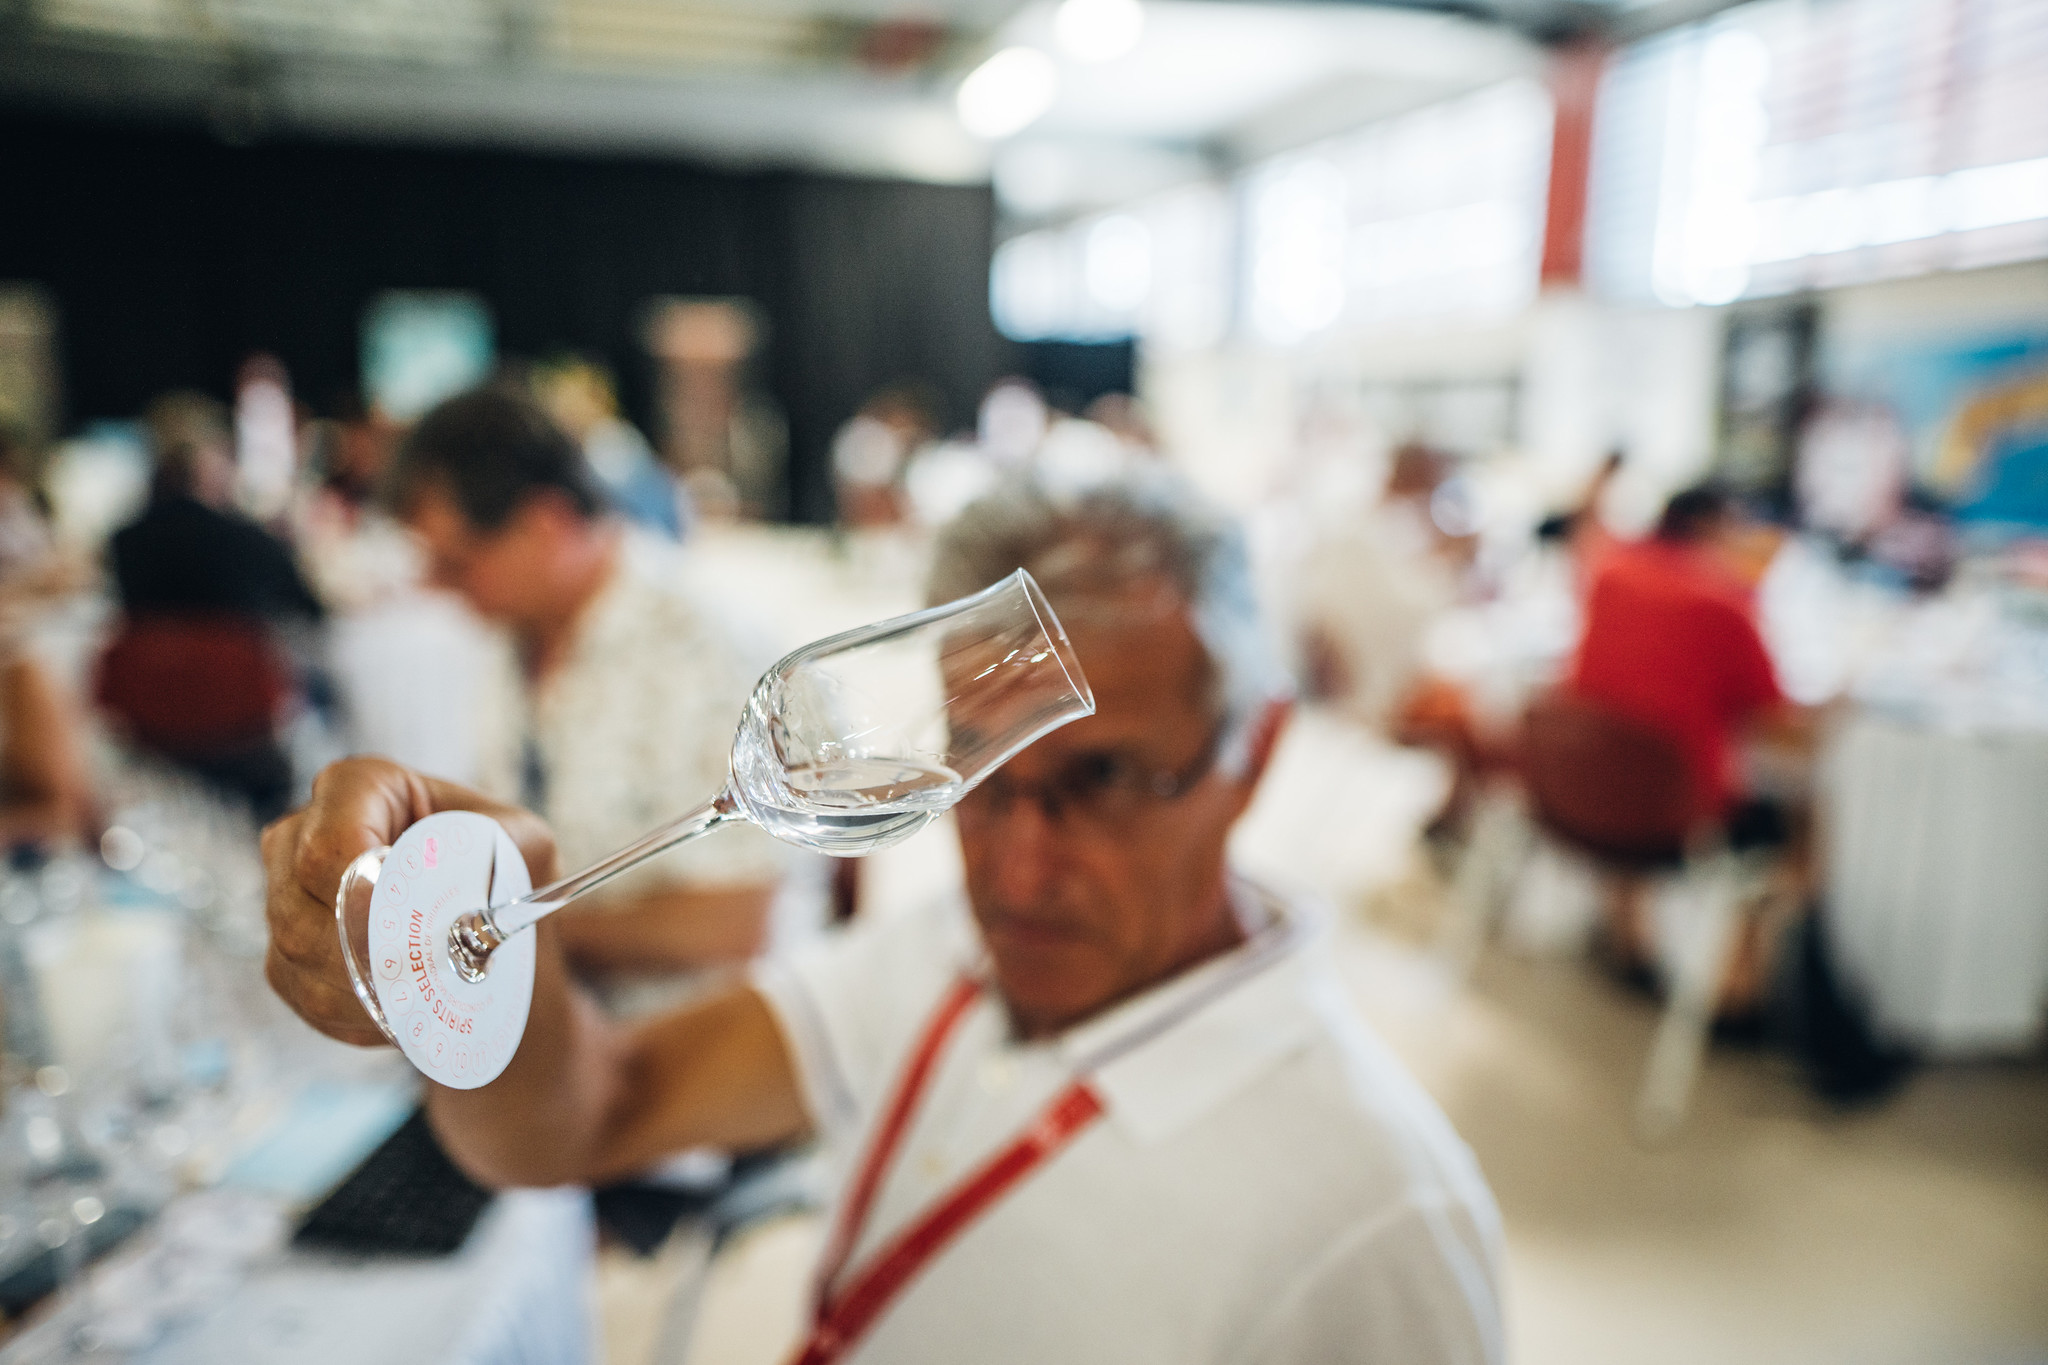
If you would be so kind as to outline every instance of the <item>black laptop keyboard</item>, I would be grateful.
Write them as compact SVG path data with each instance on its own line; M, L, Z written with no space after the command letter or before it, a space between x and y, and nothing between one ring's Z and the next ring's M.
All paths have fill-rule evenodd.
M460 1248L494 1195L464 1175L440 1149L422 1111L416 1111L302 1222L294 1236L294 1244L369 1254L449 1254Z

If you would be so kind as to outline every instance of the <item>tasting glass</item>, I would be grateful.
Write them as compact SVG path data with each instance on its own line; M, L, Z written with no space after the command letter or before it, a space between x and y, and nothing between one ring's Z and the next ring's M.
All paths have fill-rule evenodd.
M484 979L494 949L547 915L655 856L732 821L750 821L786 841L836 856L857 856L894 844L921 829L1023 748L1052 730L1094 712L1093 695L1062 627L1037 583L1021 569L973 596L822 639L789 654L763 675L739 718L725 788L704 803L592 866L515 899L495 896L455 922L448 947L451 964L469 982ZM337 925L355 993L380 1028L392 1035L367 972L369 903L388 847L359 856L344 875L336 899Z

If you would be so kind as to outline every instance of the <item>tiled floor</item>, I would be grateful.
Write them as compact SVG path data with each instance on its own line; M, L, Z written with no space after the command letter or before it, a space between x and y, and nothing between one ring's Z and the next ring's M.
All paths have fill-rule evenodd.
M1652 1007L1573 963L1526 963L1489 953L1467 991L1452 999L1434 984L1429 961L1356 932L1343 938L1344 966L1364 1008L1435 1093L1479 1156L1502 1206L1510 1243L1510 1342L1520 1365L1723 1362L1823 1365L2048 1361L2048 1068L2038 1062L1930 1068L1879 1109L1842 1115L1808 1098L1787 1066L1774 1055L1721 1048L1710 1057L1687 1125L1667 1146L1651 1151L1632 1140L1627 1108L1654 1021Z

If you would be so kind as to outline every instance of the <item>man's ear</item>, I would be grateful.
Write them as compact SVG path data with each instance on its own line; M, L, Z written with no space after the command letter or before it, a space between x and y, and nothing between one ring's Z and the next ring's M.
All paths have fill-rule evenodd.
M1257 715L1250 721L1242 739L1233 743L1242 745L1243 765L1230 779L1235 789L1233 819L1248 808L1292 713L1292 699L1283 697L1270 700L1262 705Z
M1248 788L1255 788L1269 764L1292 713L1293 705L1291 698L1279 697L1266 702L1252 722L1245 743L1246 760L1241 776Z

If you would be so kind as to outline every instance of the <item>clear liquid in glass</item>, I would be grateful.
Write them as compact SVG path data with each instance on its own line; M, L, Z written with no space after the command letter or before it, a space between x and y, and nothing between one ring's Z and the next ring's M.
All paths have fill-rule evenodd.
M958 799L964 785L956 772L928 759L819 754L813 761L785 764L773 737L774 721L751 706L736 738L732 756L733 790L751 819L776 837L830 854L849 856L889 846L917 832Z

